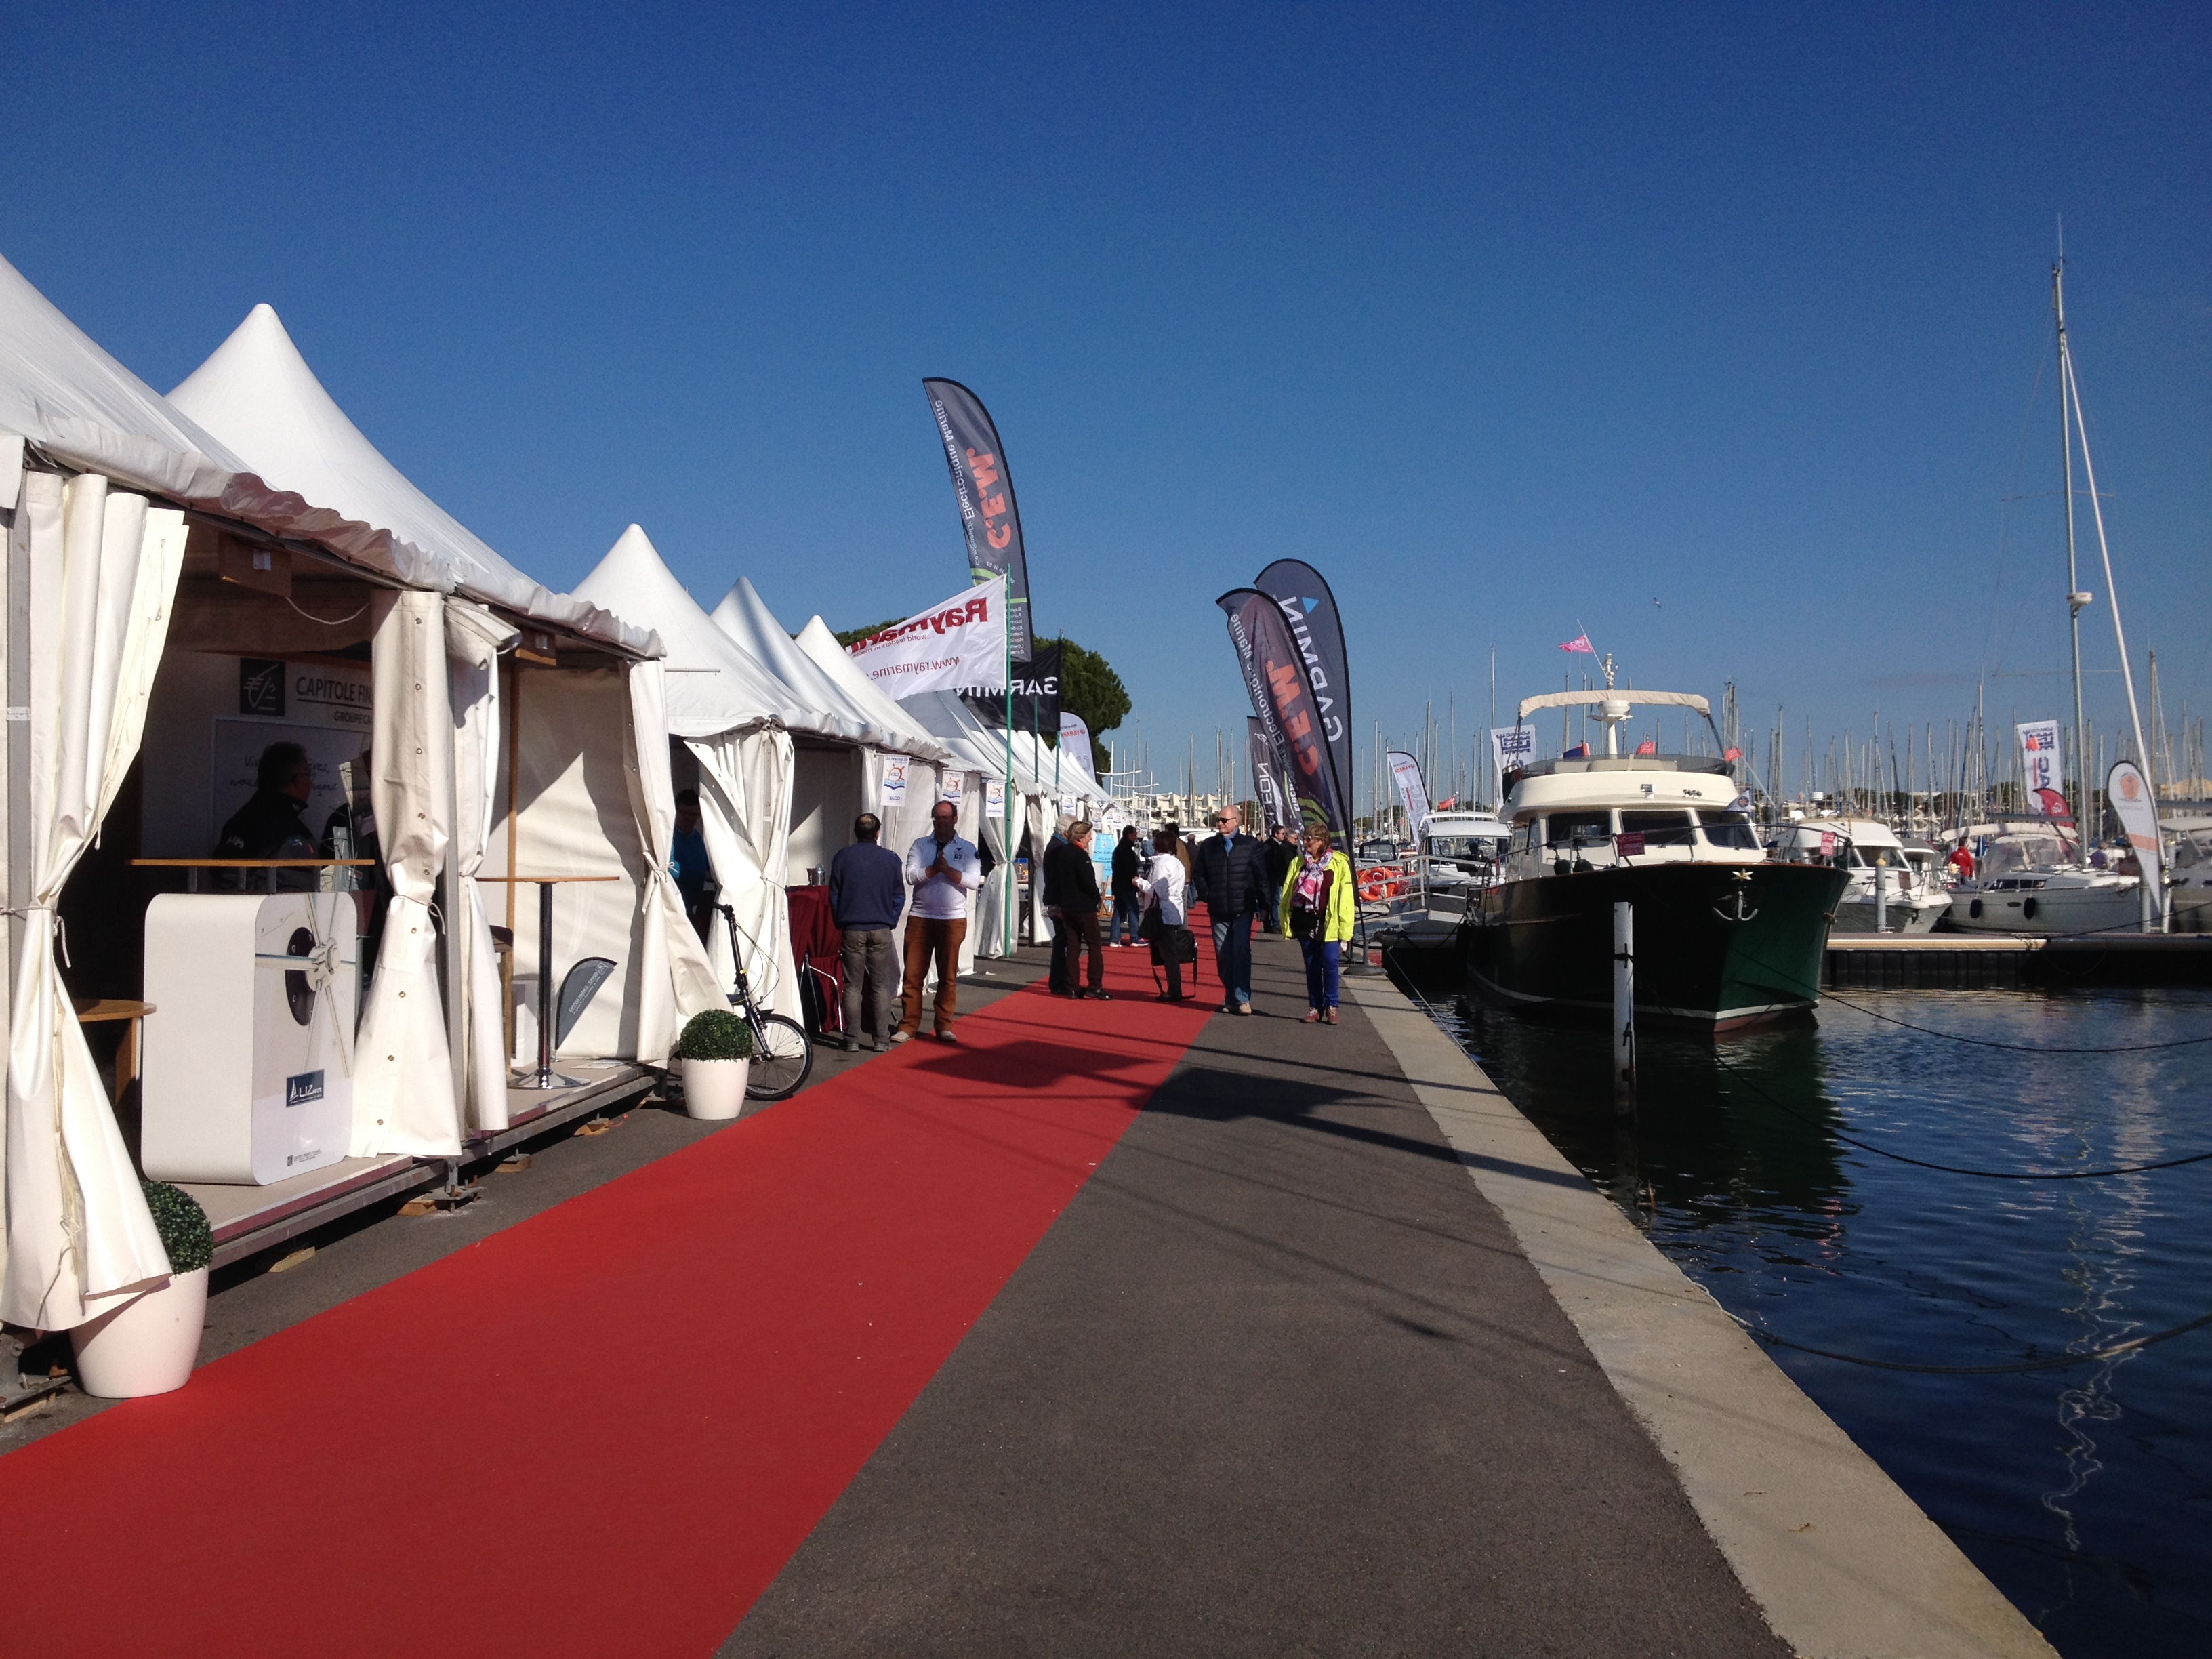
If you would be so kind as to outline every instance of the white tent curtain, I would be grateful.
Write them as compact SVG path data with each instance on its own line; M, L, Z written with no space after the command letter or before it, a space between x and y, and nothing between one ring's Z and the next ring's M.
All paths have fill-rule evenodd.
M516 629L478 605L455 598L447 603L445 618L454 749L455 805L454 852L460 886L459 938L465 1019L465 1085L470 1123L479 1131L507 1127L507 1065L505 1053L503 993L479 877L498 804L500 715L498 655L519 636Z
M356 1044L354 1156L456 1156L460 1151L459 1122L436 962L437 945L431 910L453 822L453 739L443 597L433 592L380 592L374 605L372 801L392 890L365 1014Z
M985 799L980 821L983 845L995 863L992 873L975 898L975 921L970 931L977 942L977 955L987 959L1006 955L1005 929L1006 909L1013 893L1014 868L1006 849L1003 798L996 811L992 811L988 799L988 784L978 777L977 784Z
M963 774L962 797L957 824L957 834L974 844L981 846L981 817L984 794L984 782L982 775L971 771ZM977 921L978 905L972 896L969 904L969 925L963 938L956 969L964 975L974 970L981 941Z
M1056 828L1055 805L1047 796L1032 793L1023 798L1023 816L1029 835L1033 858L1030 886L1030 942L1042 945L1053 939L1053 922L1044 913L1042 865L1048 841Z
M665 678L659 660L633 664L629 673L629 705L628 770L632 811L647 858L644 888L640 896L641 973L636 1057L647 1064L665 1065L684 1020L705 1010L728 1006L713 967L685 912L681 894L669 872L675 812L665 702Z
M744 965L755 998L763 1006L795 1018L801 1016L798 982L790 943L785 878L796 757L790 732L777 727L761 727L684 741L698 763L702 835L720 891L720 902L731 907L748 955ZM710 936L716 983L726 987L735 983L726 928L718 921Z
M179 512L149 508L144 496L112 492L105 477L26 473L9 534L27 565L31 695L27 714L31 891L8 896L22 924L23 950L11 994L5 1143L6 1267L0 1285L0 1318L29 1328L58 1331L86 1322L127 1294L167 1278L170 1267L82 1030L55 966L56 906L69 875L94 836L138 750L148 698L162 652L186 537Z

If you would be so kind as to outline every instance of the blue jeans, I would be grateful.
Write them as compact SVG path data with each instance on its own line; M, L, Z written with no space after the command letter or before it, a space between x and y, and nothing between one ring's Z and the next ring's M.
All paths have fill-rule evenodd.
M1339 1005L1340 984L1340 942L1308 939L1299 941L1304 956L1310 1005L1315 1010L1334 1008Z
M1214 919L1212 924L1218 975L1223 986L1224 1002L1249 1003L1251 1000L1251 939L1255 913L1249 909L1237 912L1224 919Z
M1142 909L1138 899L1133 896L1128 899L1116 899L1108 935L1108 943L1135 945L1138 941Z

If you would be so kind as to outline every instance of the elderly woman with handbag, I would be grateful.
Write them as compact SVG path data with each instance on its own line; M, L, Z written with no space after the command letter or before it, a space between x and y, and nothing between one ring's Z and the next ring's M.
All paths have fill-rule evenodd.
M1304 1022L1337 1024L1341 946L1354 933L1357 899L1353 872L1345 854L1334 850L1331 837L1324 829L1309 828L1304 834L1302 853L1285 875L1279 897L1280 932L1300 943L1305 965L1310 1007Z

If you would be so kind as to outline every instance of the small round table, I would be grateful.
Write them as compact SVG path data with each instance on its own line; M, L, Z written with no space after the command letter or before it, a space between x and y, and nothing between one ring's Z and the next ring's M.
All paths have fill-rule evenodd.
M534 1075L509 1082L512 1088L544 1091L581 1086L582 1081L556 1073L552 1067L553 1029L552 913L554 885L568 883L612 882L624 878L611 875L480 875L475 878L485 884L535 884L539 888L538 1018L538 1064Z

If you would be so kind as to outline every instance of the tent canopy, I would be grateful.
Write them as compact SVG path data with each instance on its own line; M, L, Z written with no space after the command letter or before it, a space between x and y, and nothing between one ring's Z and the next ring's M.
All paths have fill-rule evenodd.
M712 614L714 623L811 703L858 727L868 746L940 763L949 757L942 744L883 699L865 702L852 696L842 680L826 671L783 629L746 578L740 576Z
M669 568L640 526L631 524L576 590L577 598L604 605L620 604L623 613L655 630L666 652L666 711L671 735L697 739L766 724L780 725L794 732L844 741L859 741L855 726L826 716L718 628Z
M644 656L659 655L659 642L609 611L549 589L520 572L440 507L396 469L351 422L311 371L271 307L259 303L218 349L170 394L169 404L196 429L215 434L221 447L257 471L222 489L222 510L277 533L313 539L422 589L453 592ZM295 497L303 511L284 507Z

